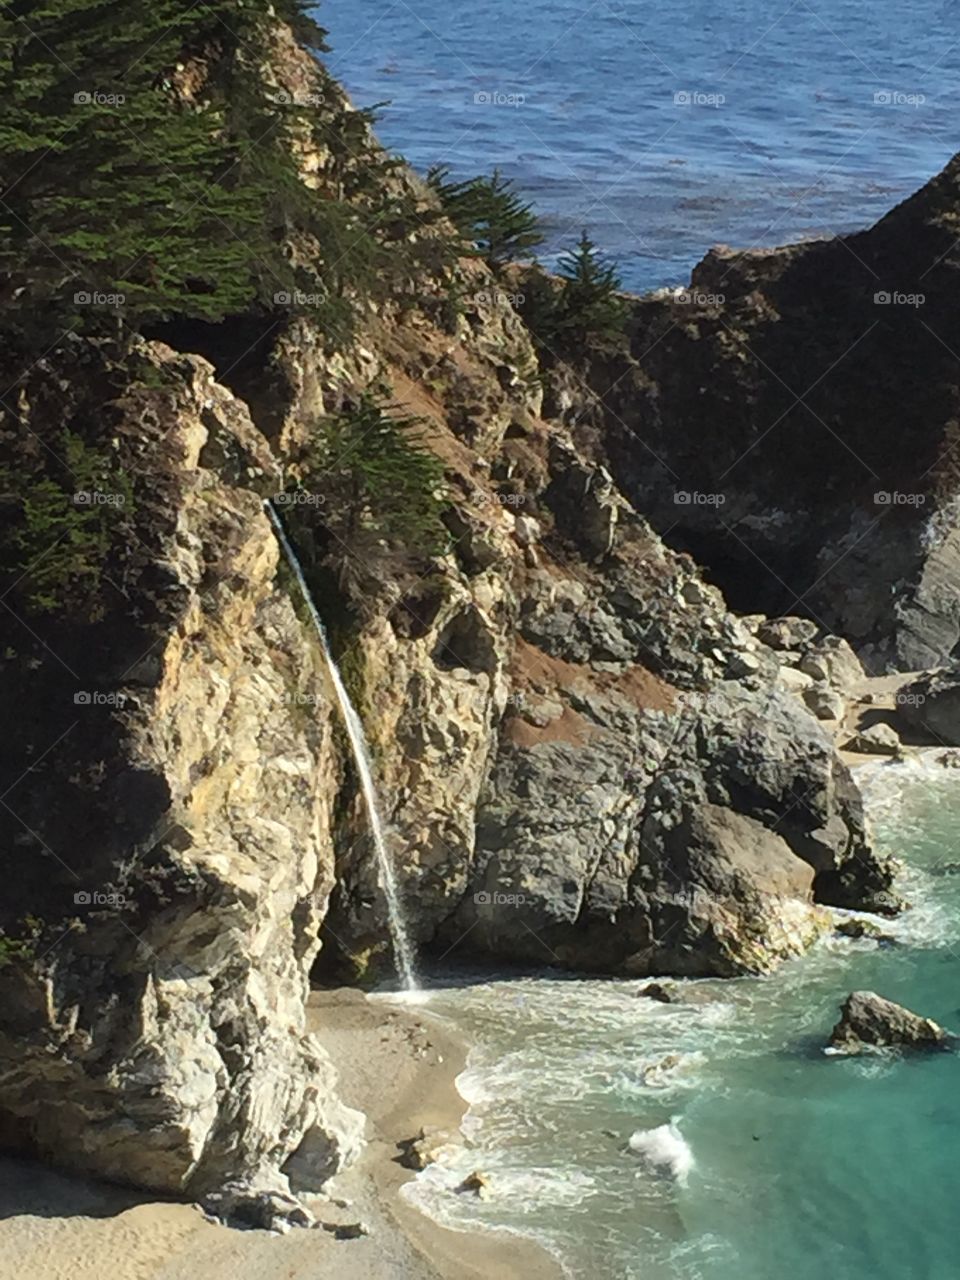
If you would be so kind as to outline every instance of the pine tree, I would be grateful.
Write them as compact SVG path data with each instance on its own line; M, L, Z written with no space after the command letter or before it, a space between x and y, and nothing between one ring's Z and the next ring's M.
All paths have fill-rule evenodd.
M207 0L199 7L182 0L62 0L17 1L0 9L0 95L5 103L0 125L0 301L7 301L15 328L49 342L53 325L91 330L135 325L176 315L216 319L291 287L292 274L281 246L282 209L299 187L288 141L291 118L270 102L255 62L271 12L268 0ZM203 102L185 101L176 80L177 68L192 57L226 68L230 93L222 85ZM300 11L298 0L287 0L292 17Z
M494 269L529 255L528 251L543 242L537 217L530 206L514 192L512 179L504 178L496 168L490 177L479 176L462 182L450 182L448 169L436 166L428 172L427 180L439 196L445 212L479 255Z
M565 282L558 301L554 327L558 333L578 338L595 337L614 338L622 334L627 316L626 304L619 295L622 285L616 269L602 260L593 242L584 229L575 249L562 256L558 264L560 275Z
M367 392L355 406L320 422L306 462L305 484L324 496L323 513L325 523L353 546L361 532L369 533L411 553L434 553L447 541L442 519L444 474L442 461L422 444L422 422Z

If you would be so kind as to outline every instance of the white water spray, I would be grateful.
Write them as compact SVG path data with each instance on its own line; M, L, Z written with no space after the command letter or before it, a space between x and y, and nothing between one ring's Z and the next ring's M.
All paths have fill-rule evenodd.
M388 920L398 973L407 991L419 991L415 962L414 946L407 926L392 859L386 841L378 805L371 760L362 724L345 687L330 648L326 632L311 595L299 561L271 501L265 500L264 505L284 554L296 578L317 633L347 731L359 777L369 825L378 861L381 883L387 903Z

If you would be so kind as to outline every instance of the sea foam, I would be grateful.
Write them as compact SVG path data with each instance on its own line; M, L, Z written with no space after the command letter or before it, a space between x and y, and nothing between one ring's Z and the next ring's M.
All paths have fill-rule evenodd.
M637 1130L629 1137L628 1146L631 1152L638 1156L643 1164L654 1172L673 1179L681 1185L685 1185L690 1171L694 1166L693 1152L672 1119L668 1124L645 1130Z

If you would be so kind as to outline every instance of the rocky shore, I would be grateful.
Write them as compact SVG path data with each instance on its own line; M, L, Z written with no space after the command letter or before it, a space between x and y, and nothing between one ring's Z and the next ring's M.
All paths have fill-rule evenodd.
M117 1280L190 1280L199 1275L212 1280L308 1280L327 1273L348 1280L388 1280L399 1275L410 1280L477 1280L492 1275L540 1280L560 1280L561 1269L529 1239L491 1232L464 1234L438 1226L404 1202L400 1188L413 1175L398 1162L400 1141L423 1128L443 1127L457 1133L464 1104L453 1083L465 1060L465 1047L425 1011L348 992L317 993L310 1003L309 1025L323 1027L321 1041L341 1075L345 1101L367 1114L364 1152L352 1168L329 1186L324 1196L304 1199L322 1226L280 1234L254 1229L237 1232L204 1217L195 1206L59 1174L37 1164L10 1158L0 1159L0 1277L5 1280L99 1280L108 1273Z

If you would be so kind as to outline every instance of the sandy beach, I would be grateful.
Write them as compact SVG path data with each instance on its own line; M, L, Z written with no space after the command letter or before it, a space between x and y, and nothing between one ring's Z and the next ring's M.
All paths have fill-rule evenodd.
M338 1240L331 1229L294 1230L282 1236L256 1230L237 1231L207 1221L193 1204L158 1201L125 1189L69 1177L23 1160L0 1159L0 1280L262 1280L447 1280L479 1280L487 1277L556 1280L563 1274L553 1259L531 1241L505 1233L466 1233L444 1229L401 1199L400 1188L413 1174L397 1162L397 1143L432 1125L455 1131L466 1107L454 1084L466 1059L466 1048L423 1009L366 997L355 989L313 993L309 1008L311 1026L337 1064L343 1100L368 1114L367 1146L356 1164L333 1181L327 1197L310 1202L319 1220L331 1227L362 1223L369 1234Z

